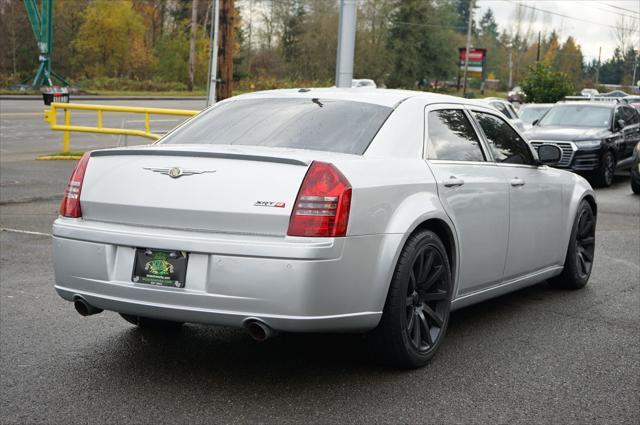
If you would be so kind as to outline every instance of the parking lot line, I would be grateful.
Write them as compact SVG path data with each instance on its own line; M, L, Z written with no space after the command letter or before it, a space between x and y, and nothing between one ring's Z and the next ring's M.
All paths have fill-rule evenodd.
M49 233L45 233L41 232L24 230L20 229L6 228L2 227L4 228L0 228L0 231L5 232L23 234L36 235L45 236L49 236L47 237L53 236Z

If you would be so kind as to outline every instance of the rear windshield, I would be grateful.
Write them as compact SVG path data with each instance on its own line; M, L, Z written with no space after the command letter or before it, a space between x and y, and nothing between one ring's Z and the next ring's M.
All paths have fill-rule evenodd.
M392 108L366 103L339 100L313 99L270 98L238 100L221 104L204 113L160 142L168 144L195 144L240 145L294 148L356 154L363 154L377 132L391 112Z
M537 125L543 127L554 126L577 127L608 128L610 124L611 108L593 105L564 105L552 107Z

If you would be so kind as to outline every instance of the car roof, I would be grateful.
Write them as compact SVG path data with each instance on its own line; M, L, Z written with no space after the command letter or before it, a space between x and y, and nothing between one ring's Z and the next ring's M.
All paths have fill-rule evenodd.
M619 103L609 102L582 101L567 101L569 102L560 101L553 105L556 106L575 106L573 105L588 106L606 108L612 109L619 105Z
M239 95L228 100L271 98L318 98L361 102L374 104L389 107L394 107L408 98L414 98L418 97L423 99L428 103L464 103L468 104L472 103L465 99L458 97L427 92L406 90L367 88L300 88L296 89L281 89L255 92Z
M521 109L526 108L534 108L539 107L537 108L548 107L546 108L551 107L555 105L554 103L530 103L526 104L521 105ZM574 102L572 103L576 103L578 102Z

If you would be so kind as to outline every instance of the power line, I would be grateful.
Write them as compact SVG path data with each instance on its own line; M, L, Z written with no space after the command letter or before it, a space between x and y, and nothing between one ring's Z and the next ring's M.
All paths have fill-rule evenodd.
M608 6L612 8L621 10L629 12L639 14L640 16L640 11L636 10L636 11L629 9L624 8L619 6L606 3L600 3L607 6Z
M629 16L629 15L599 7L598 7L593 4L595 2L586 1L582 1L583 4L595 9L598 10L608 13L614 14L620 16L624 18L628 18L632 19L639 20L640 18L633 16Z
M523 3L512 0L500 0L502 1L509 2L520 6L526 8L561 17L594 25L597 25L619 30L623 30L625 29L617 26L615 26L601 23L587 20L570 16L540 8L535 6L531 6Z

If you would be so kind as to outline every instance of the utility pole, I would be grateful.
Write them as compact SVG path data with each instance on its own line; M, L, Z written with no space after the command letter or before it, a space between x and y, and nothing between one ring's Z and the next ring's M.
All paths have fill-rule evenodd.
M463 77L463 98L466 94L467 90L467 79L469 56L470 52L471 36L471 32L473 17L473 10L474 2L473 0L469 0L469 12L467 34L467 38L466 47L464 68Z
M599 76L601 61L601 46L599 49L598 61L597 64L595 81L595 85L598 85L599 83Z
M508 89L511 90L513 82L512 77L513 64L512 57L513 50L511 49L510 48L509 55L509 63L508 61L509 68L509 74L508 85Z
M356 0L341 0L340 6L338 42L336 69L336 87L352 87L355 46L357 12L356 7Z
M634 51L635 55L634 53L635 58L634 63L632 77L631 85L637 87L638 85L636 79L636 73L638 65L638 58L640 55L640 50L636 51L635 49Z
M540 61L541 45L541 31L539 31L538 34L537 51L536 58L536 62L538 62Z
M210 51L208 80L207 91L207 102L206 106L212 106L216 101L216 93L217 71L218 50L219 36L218 32L219 22L219 0L214 0L212 6L213 9L212 14L212 22L210 36Z
M235 11L234 0L222 0L220 12L220 27L219 32L220 40L218 56L220 71L220 79L219 83L216 87L216 99L221 100L232 97L233 69L234 26L235 16Z
M197 22L198 0L192 0L191 22L190 33L189 47L188 68L188 75L189 79L188 84L188 90L192 92L194 84L195 66L195 47L197 31Z

